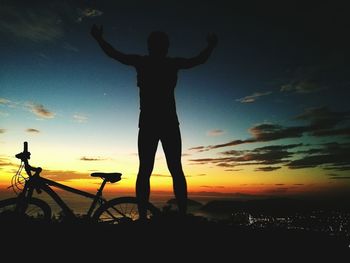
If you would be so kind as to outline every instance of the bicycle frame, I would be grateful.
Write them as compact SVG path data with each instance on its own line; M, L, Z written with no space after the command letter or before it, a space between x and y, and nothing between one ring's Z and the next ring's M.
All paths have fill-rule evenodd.
M25 183L23 190L20 194L19 199L22 202L24 202L32 197L34 190L36 190L39 194L42 191L46 192L58 205L62 210L66 216L73 217L77 216L74 213L58 194L49 186L51 186L79 195L92 199L93 199L91 204L87 213L87 217L91 217L96 207L97 203L102 204L107 201L102 197L102 192L105 185L107 181L104 179L96 194L94 194L87 192L74 188L68 186L51 180L40 176L40 172L37 171L33 176L32 174ZM24 166L29 165L24 162Z

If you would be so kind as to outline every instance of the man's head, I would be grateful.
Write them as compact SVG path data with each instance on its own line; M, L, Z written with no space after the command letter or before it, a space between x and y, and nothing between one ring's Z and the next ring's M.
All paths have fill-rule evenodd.
M148 38L148 47L149 55L151 56L160 57L164 57L167 55L169 46L169 40L168 35L164 32L158 31L155 31L151 32Z

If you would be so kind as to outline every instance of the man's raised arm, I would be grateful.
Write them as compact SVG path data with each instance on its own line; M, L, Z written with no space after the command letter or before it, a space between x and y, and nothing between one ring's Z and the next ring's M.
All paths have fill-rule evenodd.
M207 43L208 43L207 47L200 52L197 56L190 58L177 58L177 64L180 69L186 69L194 67L198 65L203 64L207 61L211 54L213 50L217 45L218 39L216 35L214 34L209 34L207 38Z
M136 60L138 56L136 55L128 55L121 52L117 50L110 44L106 41L104 40L103 35L103 26L98 27L94 24L91 28L90 32L94 39L97 41L99 45L105 53L106 55L118 61L123 64L128 65L133 65L137 62L134 61Z

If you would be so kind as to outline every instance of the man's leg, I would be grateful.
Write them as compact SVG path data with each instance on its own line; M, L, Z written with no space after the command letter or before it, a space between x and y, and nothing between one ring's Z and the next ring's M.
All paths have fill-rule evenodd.
M184 215L187 213L187 184L185 176L182 168L181 159L182 144L180 131L178 125L165 131L161 138L163 150L164 150L168 167L173 179L173 184L174 194L177 201L179 212Z
M158 140L157 136L153 133L151 129L143 128L139 128L138 141L139 165L139 169L136 182L136 195L138 202L138 207L140 219L146 219L147 214L146 205L149 200L150 192L150 177L153 169L155 157L156 149L157 151Z

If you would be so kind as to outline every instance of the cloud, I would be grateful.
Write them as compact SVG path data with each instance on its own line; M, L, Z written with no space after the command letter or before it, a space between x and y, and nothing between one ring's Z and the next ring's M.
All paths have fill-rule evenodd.
M88 119L88 117L84 115L80 114L74 114L73 117L74 120L79 123L86 123Z
M12 163L8 157L3 155L1 156L0 157L0 170L6 170L8 172L12 173L16 173L18 169L19 164Z
M10 100L3 98L0 97L0 104L6 105L10 103Z
M85 157L81 157L80 160L83 161L103 161L107 160L106 158L96 157L89 157L83 156Z
M224 189L226 187L224 186L216 186L206 185L202 185L198 187L203 188L217 188L215 189L220 188Z
M27 130L26 128L26 132L31 133L40 133L40 131L36 129L32 128L28 128Z
M67 42L64 42L63 44L63 48L69 51L75 52L79 52L79 49Z
M20 103L14 102L5 98L0 97L0 105L6 106L12 108L14 108Z
M235 100L238 101L242 103L252 103L254 102L261 97L264 96L270 95L272 92L270 91L266 91L268 92L256 92L251 95Z
M8 165L12 166L14 164L12 163L11 163L9 159L6 157L1 156L0 159L0 166L10 166Z
M303 80L305 81L301 81L294 83L293 82L291 83L282 85L280 89L281 92L292 92L304 94L317 92L321 90L322 88L320 85L315 82L311 81L307 81Z
M56 181L68 181L78 179L92 179L89 173L83 173L75 171L65 170L45 170L45 168L42 172L42 176Z
M0 117L6 117L10 115L6 112L0 111Z
M51 111L47 109L41 104L34 103L30 102L16 102L9 100L5 98L0 98L0 105L3 105L11 108L15 108L18 106L20 106L27 110L28 110L37 116L41 118L45 118L47 119L54 118L56 114Z
M55 114L47 109L41 104L37 104L27 103L27 105L26 105L32 113L33 113L37 116L42 118L51 119L49 118L54 118Z
M84 18L90 18L100 16L104 13L103 12L99 10L92 8L86 8L82 9L78 8L78 12L79 16L77 19L77 22L81 22L83 19Z
M64 34L61 19L53 9L45 8L44 7L38 8L27 7L25 8L21 7L20 4L11 6L1 3L0 6L0 31L13 36L16 38L28 40L35 42L50 42L62 38Z
M167 174L152 174L152 176L159 177L171 177L171 175Z
M224 131L219 129L214 129L216 130L212 130L207 133L208 136L220 136L224 134Z
M0 134L4 134L6 131L6 129L0 128Z

